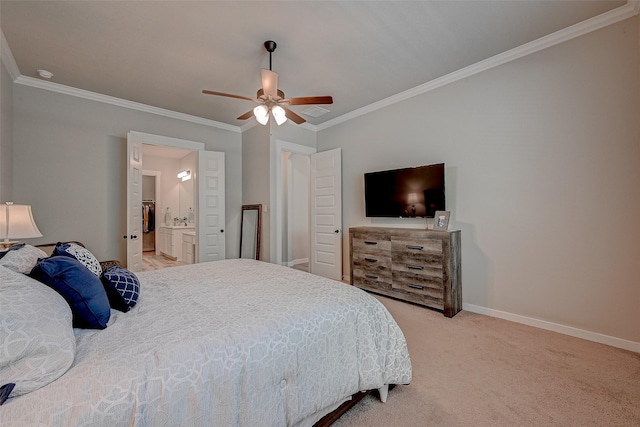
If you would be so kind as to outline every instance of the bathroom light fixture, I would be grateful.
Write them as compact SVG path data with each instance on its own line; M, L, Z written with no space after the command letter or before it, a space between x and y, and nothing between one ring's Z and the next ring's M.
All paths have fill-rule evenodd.
M17 205L7 201L4 205L0 205L0 239L4 239L0 243L0 248L8 247L18 242L16 241L10 241L10 239L43 237L34 221L30 205Z
M186 181L190 179L191 179L191 175L190 170L183 170L177 174L177 178L181 178L183 180L181 181Z

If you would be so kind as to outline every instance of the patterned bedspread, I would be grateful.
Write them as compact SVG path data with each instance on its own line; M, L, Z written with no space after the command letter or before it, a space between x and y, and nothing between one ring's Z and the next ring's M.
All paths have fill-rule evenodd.
M128 313L114 312L106 330L76 330L77 348L74 364L62 377L37 391L12 399L0 408L2 422L14 426L38 425L57 426L291 426L361 390L378 388L386 384L408 384L411 379L411 365L404 336L392 317L379 301L357 288L288 268L258 261L237 259L198 264L140 273L141 295L138 305Z

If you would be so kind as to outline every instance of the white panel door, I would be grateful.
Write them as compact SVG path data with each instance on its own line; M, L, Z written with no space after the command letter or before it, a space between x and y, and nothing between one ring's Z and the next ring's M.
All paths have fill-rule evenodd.
M311 192L310 196L311 202L311 239L310 272L314 274L337 280L342 280L342 222L341 199L341 148L332 150L311 154L311 175L310 180Z
M133 272L142 271L142 182L142 142L133 132L129 132L127 138L128 163L127 182L128 193L127 200L127 233L124 237L127 241L127 268Z
M197 224L198 246L196 262L202 262L226 259L225 243L225 152L198 151L198 169L196 178L198 191L198 206L197 210L198 220Z

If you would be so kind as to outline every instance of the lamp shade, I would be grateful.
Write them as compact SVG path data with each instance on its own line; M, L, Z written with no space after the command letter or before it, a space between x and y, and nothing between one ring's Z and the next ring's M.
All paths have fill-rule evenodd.
M30 238L42 237L41 233L37 227L33 218L31 207L30 205L17 205L7 201L5 205L0 205L0 238L7 240L11 239Z
M284 109L282 107L278 106L274 106L271 111L278 126L279 125L280 125L287 121L286 113Z
M269 119L269 110L264 105L260 105L256 107L255 107L253 111L256 118L259 123L263 125L266 125Z

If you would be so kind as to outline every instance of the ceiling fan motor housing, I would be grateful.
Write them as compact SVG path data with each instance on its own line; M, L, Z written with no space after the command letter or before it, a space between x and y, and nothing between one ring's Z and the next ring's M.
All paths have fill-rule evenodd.
M270 53L274 52L277 46L276 42L274 41L269 40L264 42L264 46L266 50Z

